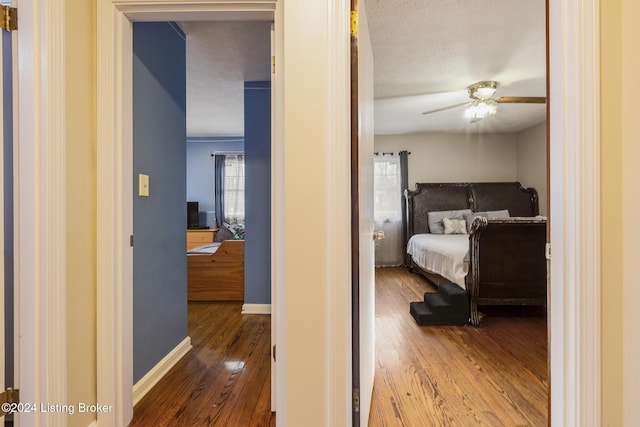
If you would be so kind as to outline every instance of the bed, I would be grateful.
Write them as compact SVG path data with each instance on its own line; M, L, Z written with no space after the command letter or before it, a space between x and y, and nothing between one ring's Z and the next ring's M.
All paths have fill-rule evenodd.
M469 300L470 324L479 326L478 305L535 305L546 306L547 280L545 251L546 237L546 218L539 217L537 193L533 188L525 188L518 182L499 182L495 183L418 183L414 191L405 191L406 209L406 264L410 270L421 274L438 286L445 283L454 283L466 290ZM449 222L461 226L466 226L466 234L445 234L435 229L436 219L452 216Z
M197 247L187 252L188 294L188 301L244 301L244 240L225 240L221 242L216 242Z

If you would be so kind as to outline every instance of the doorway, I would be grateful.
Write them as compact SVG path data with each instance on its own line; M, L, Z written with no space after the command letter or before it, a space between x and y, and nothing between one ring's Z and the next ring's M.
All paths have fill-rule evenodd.
M133 250L133 318L134 404L191 348L189 335L193 330L198 337L198 351L203 350L202 336L191 326L187 329L187 310L191 325L193 301L204 303L210 299L244 300L243 315L255 314L255 306L261 301L270 313L270 216L264 213L270 209L271 90L269 82L247 82L246 78L270 78L270 22L216 22L146 23L133 24L133 126L134 136L133 153L135 182L144 176L147 182L133 200L134 241ZM188 254L185 267L184 242L186 224L185 213L186 199L197 200L206 211L218 206L213 201L213 153L218 157L229 150L229 143L215 137L185 138L187 133L237 134L244 143L242 166L229 159L225 162L231 173L246 171L239 174L241 203L235 212L238 225L246 225L247 235L238 243L246 249L232 265L223 265L225 260L193 263L194 259L211 258L201 254ZM226 217L206 226L221 228L215 236L225 240L235 239L225 225L233 219ZM225 242L216 254L229 255L230 242ZM256 364L242 361L248 373ZM201 160L207 166L198 174L196 170ZM249 266L243 275L237 268L239 264ZM234 373L240 378L246 375L241 368ZM229 117L219 117L226 107ZM251 60L260 70L250 69ZM196 152L185 159L191 148ZM203 125L197 113L206 118ZM241 355L230 356L237 362ZM190 194L201 194L195 199Z
M474 75L467 85L475 81L495 78L492 72L497 72L507 80L509 60L519 63L521 72L532 72L526 82L536 89L527 95L542 97L547 96L546 14L544 1L528 4L531 9L521 15L527 18L517 25L522 29L517 35L511 34L511 39L527 34L531 44L518 44L519 52L511 55L508 42L510 31L490 24L491 19L500 19L515 24L515 19L505 19L512 14L506 8L497 13L497 9L488 10L485 17L482 4L469 5L450 14L451 10L425 2L422 10L416 8L408 21L387 19L385 14L392 6L380 3L372 29L381 29L384 34L391 33L395 21L412 34L412 41L422 48L413 55L411 50L389 49L394 46L381 34L377 34L380 44L377 59L385 62L378 68L382 77L377 87L390 99L383 99L376 105L380 111L382 135L376 135L376 151L388 156L404 150L409 151L409 184L406 190L413 191L417 182L452 182L519 181L527 187L533 187L537 190L540 210L528 215L547 214L548 163L547 109L545 105L501 105L494 118L483 122L476 117L472 124L464 118L469 99L465 84L455 83ZM509 107L529 112L532 120L509 132L497 132L498 128L512 111ZM547 325L536 321L533 325L538 344L547 348ZM511 77L511 88L498 86L498 95L516 94L524 84ZM409 301L421 301L425 291L435 292L435 288L419 288L418 292L410 296L401 313L407 317ZM544 296L544 255L542 249L539 253L538 286ZM406 86L400 86L389 71L397 64L411 64L406 71L399 66L396 73L403 76ZM465 32L475 18L489 26L480 33ZM399 270L396 285L404 291L414 283ZM537 421L546 420L547 398L535 400L545 411L534 410ZM546 379L547 353L535 363ZM437 334L440 327L422 328L426 340ZM418 85L408 84L419 74L425 75L419 80L424 87L423 96ZM417 371L431 362L415 358ZM496 44L487 42L492 36L504 41L498 49ZM443 48L454 42L466 48L458 50ZM501 53L509 57L504 65L495 59L494 54L499 57ZM528 49L527 62L514 60ZM537 383L536 395L540 397L540 388L549 392L547 381L546 388ZM380 220L393 226L394 219L388 216ZM389 271L382 269L384 281L389 284ZM412 92L407 96L397 95L399 88ZM385 114L392 117L405 116L396 121L383 119ZM403 324L391 318L390 323L400 329ZM425 67L416 66L421 61L416 57L425 58ZM425 390L425 399L433 399L430 390ZM422 32L412 26L419 23L426 30ZM465 334L468 328L462 328L456 340ZM485 67L483 60L489 58L492 65ZM461 342L452 339L452 350ZM545 318L545 313L538 311L539 320ZM438 357L433 357L433 366L438 366ZM445 379L435 377L434 382L442 383ZM543 237L539 235L540 248L544 245ZM403 348L398 350L398 354L406 354ZM496 370L486 366L483 371ZM441 69L447 69L450 74L442 73ZM447 281L453 281L451 271ZM388 378L390 370L383 370ZM447 22L439 27L436 22ZM396 109L402 113L393 116ZM458 281L464 288L464 279ZM429 62L436 64L431 70ZM386 335L379 335L379 341ZM413 387L416 394L419 387ZM401 35L398 40L406 40ZM452 380L456 372L451 372Z
M116 344L116 358L106 357L98 370L99 396L105 392L104 400L116 403L115 407L121 408L119 413L98 415L100 422L119 424L118 420L131 419L133 398L128 387L122 388L121 384L133 383L130 361L132 350L130 334L127 330L132 321L131 282L132 261L129 253L116 248L122 245L116 244L112 260L121 266L116 278L112 276L110 281L118 284L117 291L124 302L123 306L118 305L114 312L99 310L98 332L100 349L100 337L106 338L115 332ZM184 21L193 20L233 20L252 19L273 21L275 5L263 2L250 12L245 12L241 5L235 10L220 8L213 2L207 13L169 12L164 15L162 20ZM113 157L113 154L99 153L99 157L104 159L109 158L116 163L124 176L132 176L130 148L120 151L121 157ZM131 21L145 20L149 15L144 13L124 15L118 12L116 18L125 38L130 42L132 38ZM124 64L119 56L120 52L113 59L122 69L123 73L118 76L123 87L130 87L132 77L126 64L129 60L125 49ZM116 215L120 230L124 230L121 238L132 234L132 224L130 214L125 206L123 216ZM127 126L131 126L131 113L125 100L119 98L115 102L121 104L110 113L122 117ZM117 193L120 200L127 204L127 199L132 200L131 190L125 185L118 184L110 190ZM112 137L126 146L131 147L132 142L127 132L118 133L115 129L111 129ZM99 280L98 301L105 302L113 299L113 289L101 288ZM114 330L109 327L116 319L121 328ZM278 162L276 153L270 163ZM113 372L101 377L100 372ZM98 195L99 204L104 200ZM108 9L115 6L105 5ZM113 332L105 332L109 328Z

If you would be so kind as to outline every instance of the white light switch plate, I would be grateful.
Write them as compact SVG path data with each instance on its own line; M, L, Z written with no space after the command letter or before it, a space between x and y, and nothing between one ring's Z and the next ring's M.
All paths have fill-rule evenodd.
M149 196L149 176L144 174L139 174L139 196Z

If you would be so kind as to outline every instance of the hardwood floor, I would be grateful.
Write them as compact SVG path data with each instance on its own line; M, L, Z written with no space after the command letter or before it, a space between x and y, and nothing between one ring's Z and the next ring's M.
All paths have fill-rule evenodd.
M376 374L369 426L420 426L547 426L548 399L546 316L538 310L524 310L515 318L509 310L480 310L486 313L480 327L418 327L409 313L409 302L421 300L424 292L430 289L424 279L399 268L376 269ZM189 303L189 334L194 348L136 405L131 426L275 426L275 418L270 411L270 315L240 315L241 303Z
M275 426L275 418L270 411L270 315L241 315L241 303L188 303L188 331L192 341L193 349L171 369L169 373L136 405L131 426Z
M376 269L376 374L369 426L546 426L548 414L548 388L546 315L539 309L480 308L486 314L479 327L418 327L409 313L409 302L422 300L423 292L433 290L422 277L398 268ZM514 317L514 311L519 311L518 317Z

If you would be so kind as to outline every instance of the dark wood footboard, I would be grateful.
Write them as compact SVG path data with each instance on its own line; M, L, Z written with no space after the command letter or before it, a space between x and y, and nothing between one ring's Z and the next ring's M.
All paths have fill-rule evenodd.
M511 218L499 219L476 218L471 226L469 270L466 281L470 302L470 321L473 326L479 326L478 305L547 305L547 265L545 255L546 231L546 218Z

